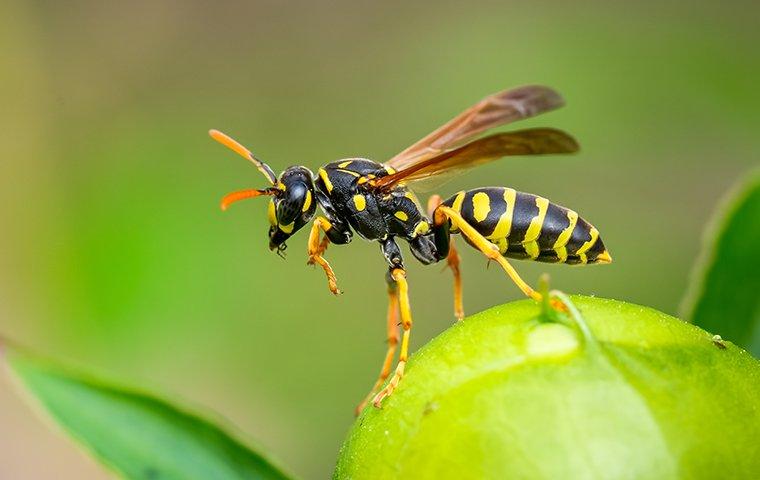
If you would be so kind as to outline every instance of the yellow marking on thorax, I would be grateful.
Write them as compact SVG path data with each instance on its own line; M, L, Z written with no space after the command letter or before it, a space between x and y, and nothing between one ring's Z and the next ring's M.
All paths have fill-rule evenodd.
M505 189L503 197L506 204L506 208L505 213L501 215L494 230L487 238L490 240L497 240L503 238L505 239L505 246L506 244L506 239L509 235L511 228L514 209L516 198L516 190L509 188Z
M339 167L344 169L345 168L352 163L353 160L348 160L346 161L339 164L338 163L338 167Z
M312 201L312 195L310 190L307 190L305 200L302 208L302 212L304 212L304 213L308 211L311 205Z
M490 204L490 200L488 194L484 192L479 192L474 194L472 198L473 210L473 215L476 221L481 222L485 220L488 216L491 209Z
M389 175L392 174L396 173L396 170L393 168L387 165L383 165L383 167L385 170Z
M394 215L395 217L404 222L408 220L408 216L405 212L401 211L398 211L394 213Z
M598 240L599 234L598 230L594 227L591 227L590 232L590 240L586 242L580 247L576 253L580 258L582 263L587 263L587 257L586 253L596 242Z
M276 189L277 188L282 191L286 191L286 185L283 183L279 181L278 181L276 185Z
M327 189L328 193L333 191L333 186L325 169L321 168L317 171L324 184Z
M427 233L428 232L430 227L429 226L428 222L424 220L422 220L415 226L412 237L415 237L419 235L423 235Z
M357 172L353 171L339 168L340 169L336 169L336 171L348 174L358 178L358 177L362 176Z
M344 171L347 173L351 173L356 175L354 176L359 177L357 184L361 185L373 179L377 177L373 174L369 174L365 176L361 176L357 173L355 172L351 172L343 170L340 171Z
M357 211L363 211L366 207L366 199L363 195L359 194L357 194L353 196L353 201Z
M293 232L294 228L294 222L289 223L291 224L285 225L279 225L279 229L283 232L289 234Z

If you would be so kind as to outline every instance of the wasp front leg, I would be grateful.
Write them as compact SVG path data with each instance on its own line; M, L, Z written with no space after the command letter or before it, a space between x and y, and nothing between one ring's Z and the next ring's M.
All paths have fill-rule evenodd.
M344 244L350 242L351 235L349 230L341 228L339 224L330 222L327 218L319 216L315 219L310 232L308 243L308 259L307 263L310 265L319 264L326 274L330 291L336 295L341 293L337 285L337 279L332 268L322 255L331 241L337 244ZM320 241L320 230L325 233L325 237Z
M454 297L454 314L459 322L464 318L463 297L463 290L460 266L460 257L452 239L446 233L445 245L437 245L441 252L448 252L446 256L447 264L453 275L454 279L453 293ZM434 213L442 201L441 196L436 194L431 196L428 200L427 208L430 218L434 218ZM447 248L447 251L440 248Z

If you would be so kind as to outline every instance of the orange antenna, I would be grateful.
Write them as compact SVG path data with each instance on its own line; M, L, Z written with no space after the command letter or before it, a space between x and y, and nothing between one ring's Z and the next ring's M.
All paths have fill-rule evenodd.
M208 132L213 139L232 150L255 165L260 172L265 176L271 185L276 184L276 176L273 171L268 165L254 157L252 153L244 146L232 138L218 130L213 129Z
M264 190L251 189L247 189L229 193L222 198L220 206L223 211L227 210L231 204L247 198L252 198L264 195L273 195L275 191L270 189Z

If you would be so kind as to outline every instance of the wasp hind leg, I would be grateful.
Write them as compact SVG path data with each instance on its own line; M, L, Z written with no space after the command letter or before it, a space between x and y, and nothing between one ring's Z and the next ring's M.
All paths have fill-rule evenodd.
M454 315L459 322L464 318L463 297L463 290L460 266L460 257L452 239L446 231L445 245L437 243L437 247L439 247L439 251L446 251L442 249L448 248L448 254L446 255L447 265L453 274L454 282L453 288L454 302ZM428 200L427 208L430 218L434 218L434 211L438 208L442 201L441 196L436 194L431 196Z
M393 360L399 339L398 331L399 315L399 304L398 285L391 275L391 270L386 275L388 290L387 332L387 352L378 378L375 384L369 393L357 407L355 411L356 415L360 413L366 405L376 394L390 374Z
M435 210L434 219L434 229L436 232L436 239L449 236L448 227L448 221L457 228L470 242L474 246L479 250L490 260L496 261L510 278L525 295L537 301L542 301L542 295L529 286L519 275L512 265L501 254L497 246L491 242L482 235L461 216L457 211L445 206L441 205ZM561 302L553 301L551 303L554 308L562 311L566 311L566 307Z

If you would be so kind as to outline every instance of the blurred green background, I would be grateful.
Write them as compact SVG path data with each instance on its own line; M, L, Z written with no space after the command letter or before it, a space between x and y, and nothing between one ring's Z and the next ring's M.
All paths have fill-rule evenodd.
M760 94L759 9L754 2L382 2L73 2L7 1L0 4L0 97L0 332L39 349L214 409L306 478L327 478L358 401L374 381L384 353L385 267L377 246L360 241L327 251L345 294L337 299L329 295L322 272L305 266L306 231L291 240L287 262L267 251L265 202L252 200L221 214L217 200L229 190L263 186L262 178L252 166L207 138L207 129L216 127L238 138L277 170L298 162L314 168L333 159L356 156L385 160L482 97L509 86L540 82L555 87L567 98L566 108L522 124L561 127L577 136L584 150L572 157L514 158L480 168L444 186L442 193L496 183L539 194L574 209L598 227L616 262L609 266L577 268L519 263L518 270L533 283L546 270L556 288L646 304L675 315L707 220L730 184L759 160ZM53 435L10 393L7 382L0 386L0 478L106 478L106 474L67 442ZM415 348L453 322L450 275L438 266L423 268L409 256ZM520 297L517 288L472 250L464 251L465 306L468 313Z

